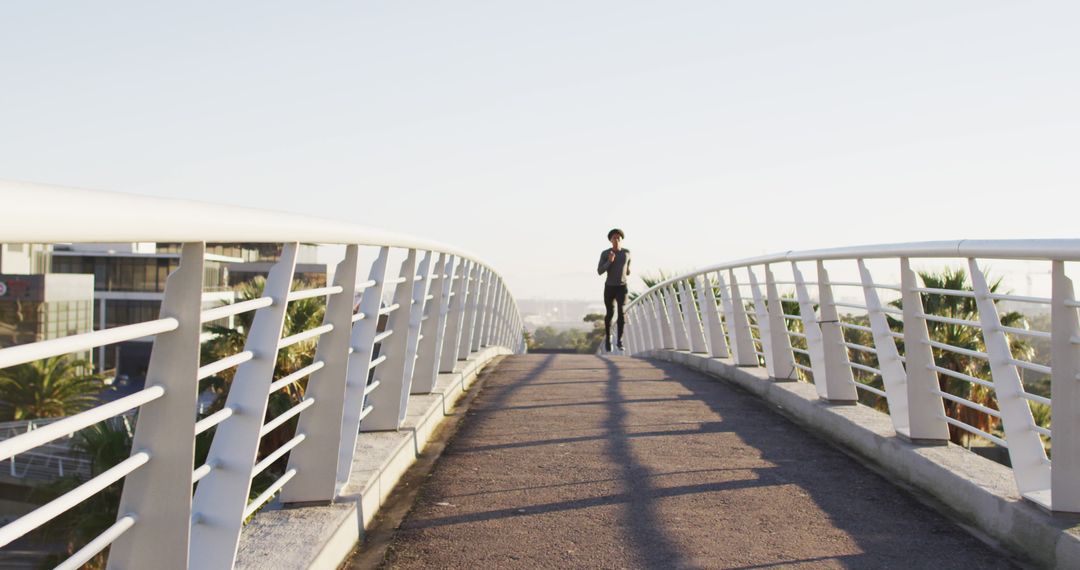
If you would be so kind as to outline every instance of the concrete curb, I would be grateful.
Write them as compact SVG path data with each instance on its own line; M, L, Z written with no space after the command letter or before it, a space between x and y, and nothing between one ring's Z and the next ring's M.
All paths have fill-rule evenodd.
M402 476L423 450L431 434L446 418L482 368L499 356L512 354L502 347L487 347L460 363L453 374L440 374L432 394L410 396L404 425L397 432L368 432L359 434L349 483L341 491L333 505L283 509L277 504L258 512L245 527L241 536L235 568L266 570L317 568L336 569L344 562L362 537L362 529L367 528Z
M773 382L763 368L739 368L729 359L719 359L683 351L647 351L633 356L669 361L734 384L779 408L779 412L816 435L846 449L876 465L885 473L906 485L928 494L958 519L1041 567L1080 568L1080 518L1070 515L1054 515L1023 499L1018 494L1010 469L952 444L945 446L920 446L896 436L887 415L865 406L833 405L820 400L813 385L800 382Z

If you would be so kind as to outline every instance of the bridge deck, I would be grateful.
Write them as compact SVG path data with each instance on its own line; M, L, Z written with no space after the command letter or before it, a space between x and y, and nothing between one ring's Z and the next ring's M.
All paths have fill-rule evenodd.
M530 355L505 358L491 374L395 538L388 555L391 568L753 568L780 566L886 568L941 567L1010 568L1000 555L868 469L777 415L755 398L701 374L671 364L626 358L571 355Z

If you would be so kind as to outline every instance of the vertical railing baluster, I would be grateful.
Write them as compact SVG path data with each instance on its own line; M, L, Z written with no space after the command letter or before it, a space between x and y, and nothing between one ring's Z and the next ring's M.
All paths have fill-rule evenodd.
M1053 416L1053 445L1054 450L1051 475L1052 481L1051 507L1054 511L1075 513L1080 511L1080 407L1067 404L1080 401L1080 330L1073 281L1065 274L1065 262L1057 260L1052 262L1052 298L1051 302L1052 352L1051 394L1054 405Z
M443 353L440 359L439 372L446 373L452 373L459 358L459 348L462 336L466 313L466 304L469 288L469 278L471 270L471 262L465 259L461 259L457 268L448 309L446 332L444 339Z
M917 276L911 268L909 258L900 258L905 362L909 408L908 432L900 434L917 443L942 444L949 442L949 433L947 424L943 418L945 414L937 372L933 369L934 361L921 295L917 290L918 286Z
M412 279L412 291L411 302L408 308L409 316L409 332L407 341L403 382L403 388L401 394L399 425L404 421L408 399L411 392L416 365L421 347L421 341L426 347L431 339L423 338L421 330L425 318L429 283L435 256L434 252L426 251L419 265L416 276Z
M337 483L339 488L349 481L359 429L365 410L370 408L367 402L371 397L366 395L375 341L378 331L379 315L386 278L389 253L389 247L380 247L379 253L369 270L368 280L375 283L363 291L358 312L365 316L352 325L351 351L347 368L347 379L343 407L343 417L337 463Z
M712 285L705 274L696 276L696 283L698 304L704 316L704 329L707 341L709 356L716 358L729 358L729 353L726 340L724 335L716 297L713 290Z
M278 345L281 338L296 261L298 243L285 243L278 262L271 269L266 280L263 295L273 299L272 305L256 312L244 347L255 356L237 367L224 406L233 410L232 417L217 426L206 463L213 468L198 484L194 496L189 563L192 568L231 568L234 563L252 479L251 475L261 440L260 432L264 422L270 386L276 366Z
M819 260L817 264L817 276L820 317L819 328L822 339L822 347L825 360L825 400L836 403L854 403L858 401L858 395L854 380L840 319L835 302L829 276L823 262Z
M1050 506L1051 469L1028 402L1024 395L1024 390L1016 365L1012 363L1013 357L1006 334L1002 329L997 309L984 275L974 257L968 260L978 314L991 372L994 389L1008 446L1009 457L1019 492L1034 501Z
M413 296L413 285L418 266L416 249L409 249L406 259L402 263L398 279L403 281L396 283L391 307L398 306L389 315L385 329L390 332L389 336L380 342L380 357L386 356L385 360L375 368L374 380L379 382L379 387L369 395L368 402L372 409L364 418L360 425L360 431L376 431L397 430L400 426L403 395L409 394L405 388L405 373L409 342L410 315Z
M488 305L491 281L491 271L485 267L479 273L479 284L476 307L476 317L474 323L470 348L470 352L478 352L481 348L482 344L482 340L481 336L485 320L489 317Z
M764 264L765 282L767 300L766 305L766 312L769 323L769 331L771 342L774 375L772 375L775 380L797 380L798 376L792 349L791 339L788 333L785 311L778 292L770 264Z
M741 292L739 283L733 269L728 269L728 275L730 284L728 296L724 297L725 309L729 316L728 329L729 334L732 338L730 345L732 347L735 361L738 366L758 366L759 362L753 341L752 333ZM721 289L722 295L725 289L720 272L718 276L721 280Z
M338 454L344 410L349 352L352 332L353 298L355 292L359 246L347 245L345 258L338 264L334 274L333 284L342 287L342 292L328 298L322 324L332 325L333 329L319 337L313 362L323 362L323 367L312 374L305 389L305 398L313 398L316 403L301 413L296 431L297 436L303 434L306 439L289 453L288 467L298 472L283 488L281 498L282 503L329 503L335 497Z
M461 340L458 351L458 360L466 360L473 350L473 341L481 291L481 279L482 269L479 263L474 262L470 271L465 319L462 324L463 328Z
M667 319L667 315L666 310L663 305L663 297L660 290L655 290L648 299L654 328L654 333L658 340L658 345L657 350L665 350L674 349L673 333Z
M180 265L167 279L159 316L175 318L180 324L176 330L155 336L146 377L146 387L161 386L165 391L163 396L140 409L131 449L132 453L148 451L151 460L125 478L117 518L134 515L136 523L112 544L109 567L187 569L188 563L190 530L192 473L194 453L194 428L197 408L203 274L205 244L198 242L182 244Z
M676 350L685 351L690 351L690 345L685 321L683 319L679 301L673 286L669 285L664 291L664 296L667 303L667 307L670 324L674 339Z
M791 263L799 309L799 314L802 324L812 371L813 381L820 398L829 400L827 377L823 338L815 309L803 276L796 262L792 261Z
M879 367L883 381L889 407L889 413L896 433L909 433L909 409L907 396L906 373L885 315L873 279L863 259L857 260L867 309Z
M700 309L695 306L694 293L690 287L690 281L681 281L676 283L679 298L683 309L682 315L687 326L687 330L690 342L691 352L696 353L707 353L707 347L700 314Z
M437 380L447 334L447 324L451 298L451 288L454 283L455 269L455 255L441 253L435 271L439 276L439 280L431 286L432 299L425 305L425 319L421 327L421 334L424 338L426 349L421 351L418 356L412 389L412 393L425 394L432 392Z

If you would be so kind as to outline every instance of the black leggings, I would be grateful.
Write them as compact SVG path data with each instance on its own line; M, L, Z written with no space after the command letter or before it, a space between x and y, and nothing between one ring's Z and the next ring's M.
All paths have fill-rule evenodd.
M611 327L611 323L616 304L618 308L617 331L617 339L621 343L625 322L625 314L624 307L627 295L627 285L606 285L604 291L604 303L606 308L605 321L605 332L606 338L610 338Z

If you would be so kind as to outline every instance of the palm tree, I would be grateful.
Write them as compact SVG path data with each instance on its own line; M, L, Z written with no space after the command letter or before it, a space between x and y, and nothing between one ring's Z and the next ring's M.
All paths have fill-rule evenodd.
M98 401L98 397L106 387L102 376L87 373L91 366L88 362L63 355L16 366L0 371L0 417L3 421L62 417L74 414L93 407Z
M45 537L64 541L65 553L52 556L47 561L49 568L64 560L115 523L123 485L122 480L112 484L63 514L46 525L42 531ZM99 423L78 432L73 441L72 449L91 458L91 478L101 474L129 457L132 441L132 431L125 417L117 417ZM47 500L76 488L86 481L76 475L61 479L37 492ZM105 568L108 552L107 548L87 562L83 568L94 570Z
M254 311L238 314L235 328L209 324L205 329L214 336L201 346L201 363L206 364L243 351L246 334L250 329L254 318ZM293 335L321 325L325 310L325 300L319 297L291 301L286 311L282 337ZM312 363L318 339L311 339L278 350L273 380L278 380ZM303 400L307 380L303 379L270 395L267 408L267 418L275 417ZM206 412L213 413L223 407L236 369L232 368L207 379L204 386L216 394L215 401ZM293 419L265 436L260 449L260 458L269 454L293 437L297 420ZM241 285L237 288L237 303L262 297L265 286L265 278L259 277L252 281ZM315 286L297 279L293 284L293 290L307 289Z
M981 329L971 326L926 320L930 340L971 351L987 352ZM926 293L920 293L925 314L947 317L960 320L979 321L979 315L976 300L972 297ZM934 347L933 354L937 365L949 370L979 378L990 378L990 367L986 360ZM992 389L975 383L939 374L939 384L941 390L992 409L998 409L998 403ZM917 272L926 288L960 291L972 291L966 271L962 268L946 268L939 273ZM945 414L988 433L1000 430L1000 421L995 417L949 400L944 400ZM1026 318L1019 312L1012 311L999 314L1002 326L1026 328ZM1029 359L1032 351L1030 344L1021 339L1010 338L1010 349L1014 357ZM969 447L972 434L950 424L950 441ZM990 293L997 293L1002 283L1000 278L989 283ZM902 326L899 322L889 319L895 330L900 330ZM891 304L902 309L902 301L896 300Z

